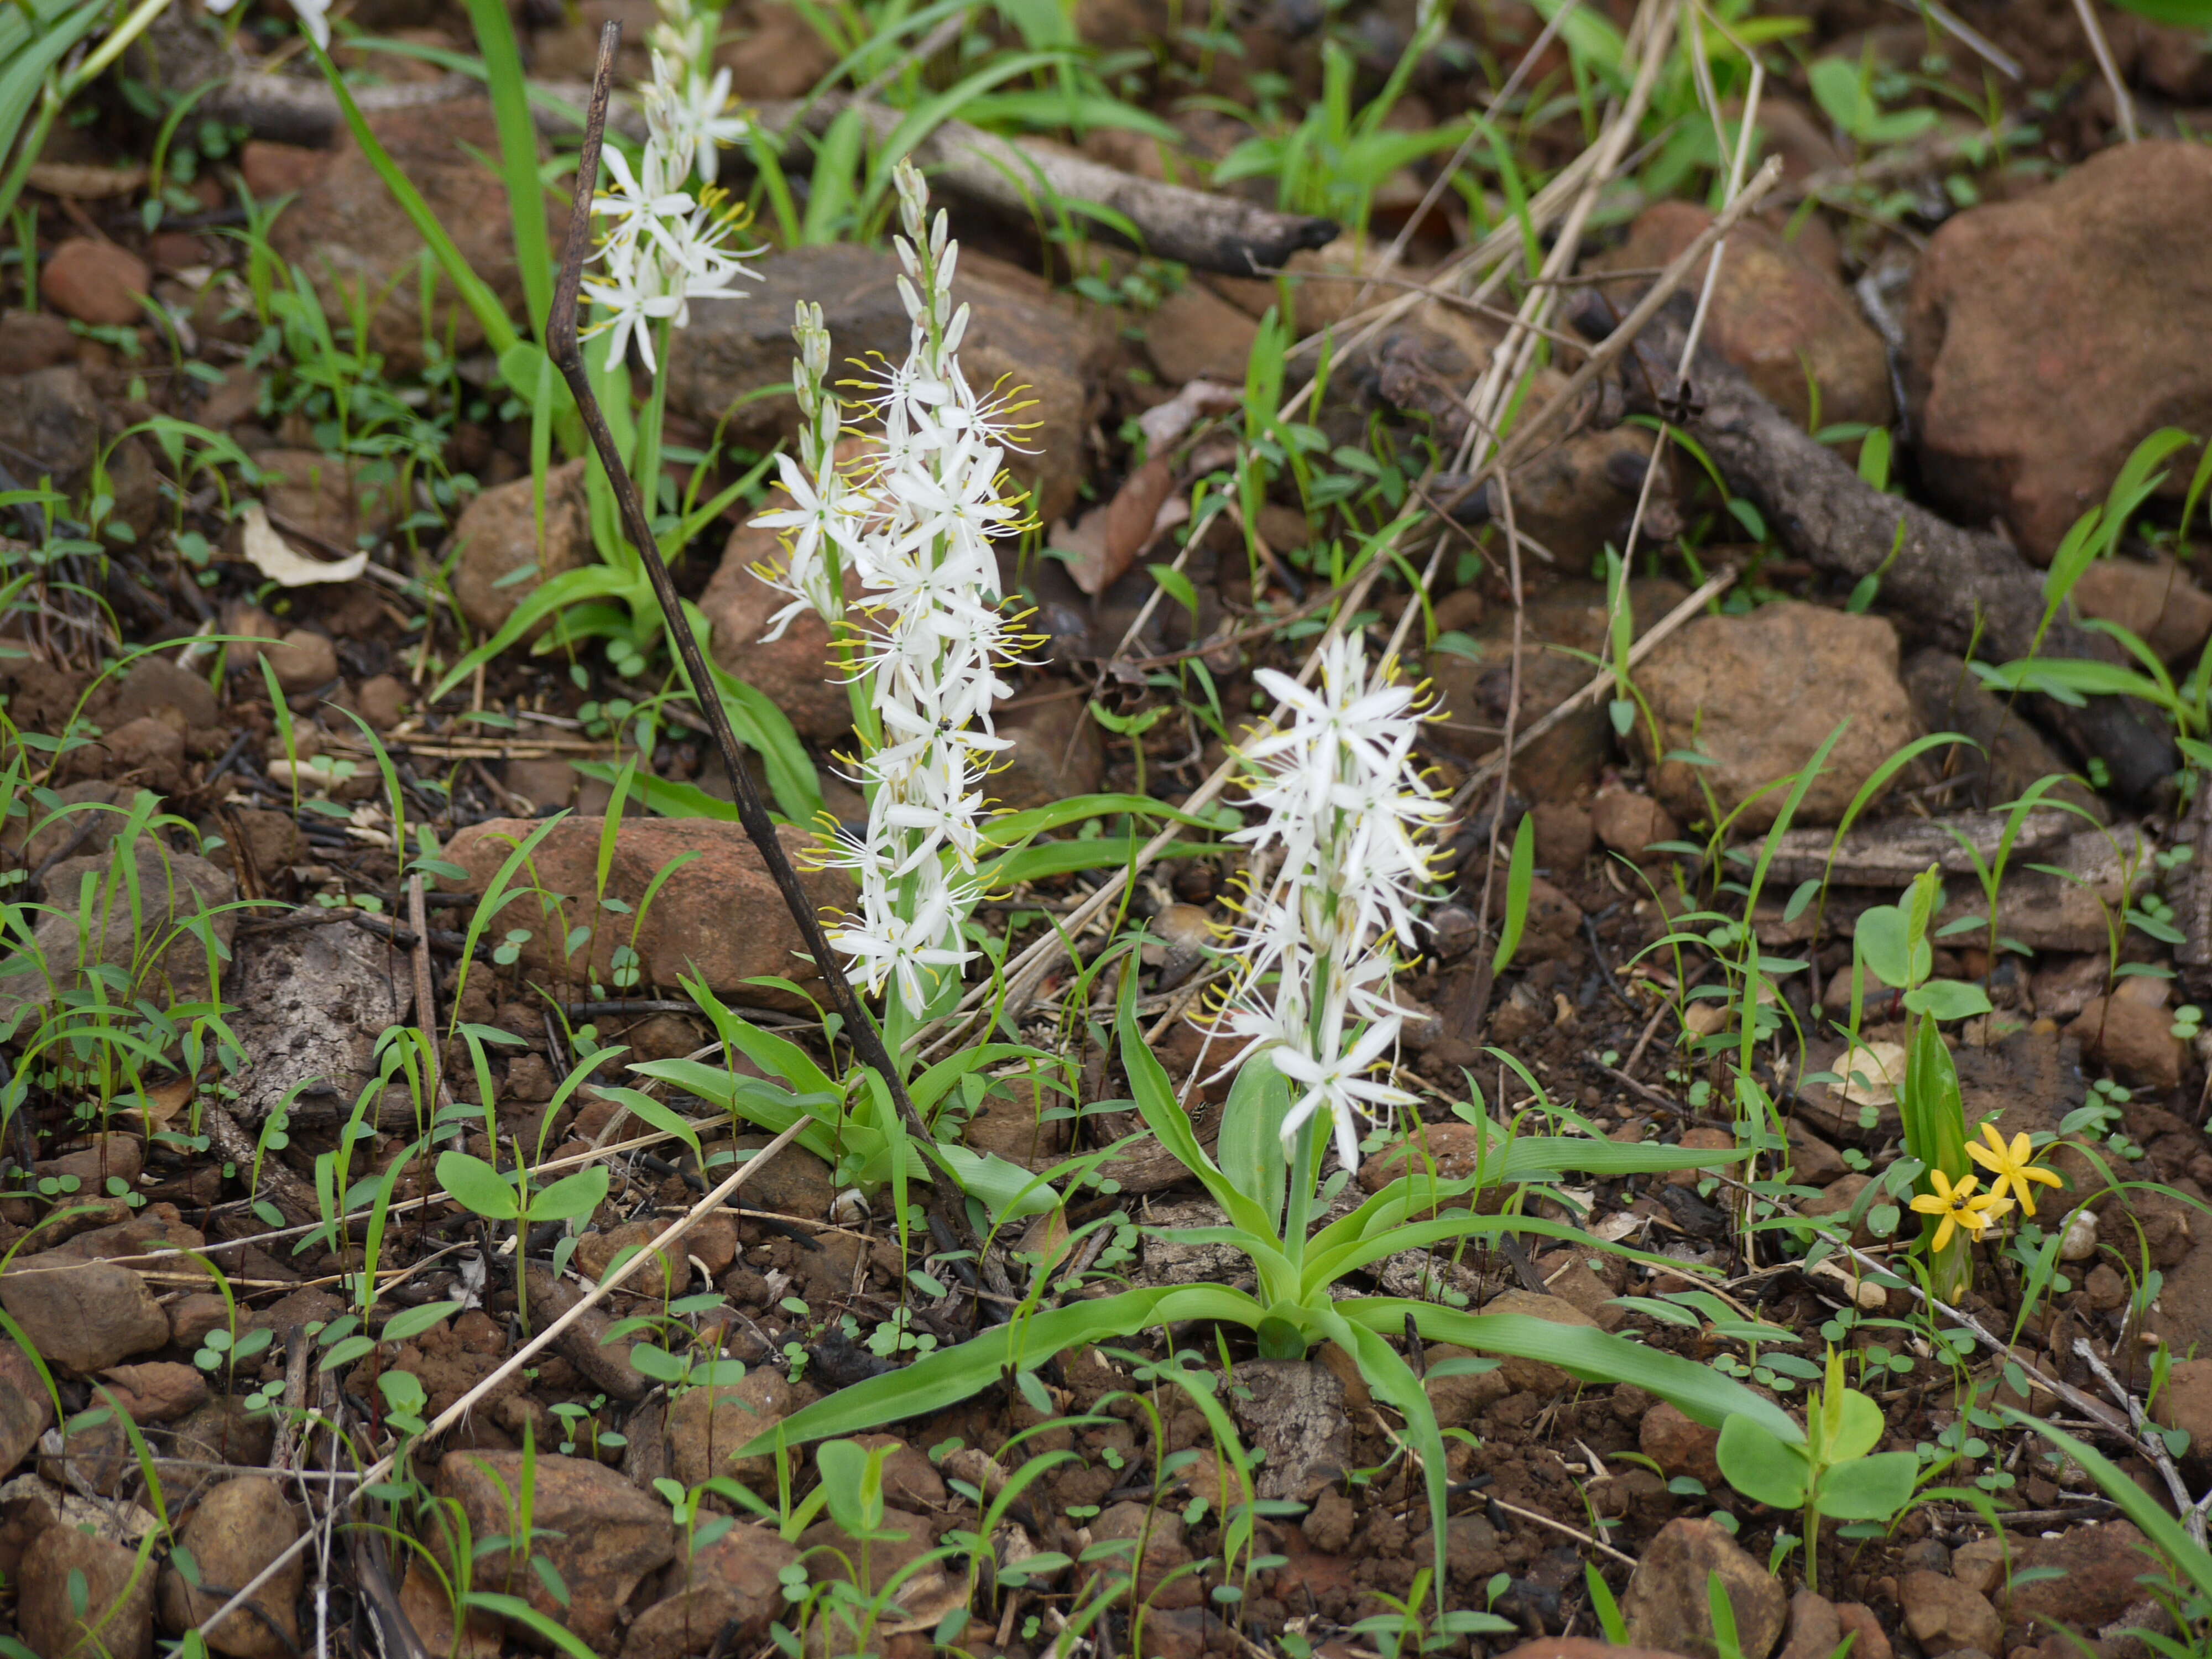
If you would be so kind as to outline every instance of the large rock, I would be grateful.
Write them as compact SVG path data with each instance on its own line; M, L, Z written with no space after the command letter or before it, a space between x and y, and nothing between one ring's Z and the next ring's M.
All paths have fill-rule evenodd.
M539 532L533 481L524 477L485 490L464 508L447 546L459 552L452 579L455 599L472 627L489 635L504 625L521 602L544 580L590 562L593 556L586 495L586 462L580 459L553 469L546 477L543 535Z
M236 928L234 878L197 854L176 853L148 835L133 842L137 900L126 890L125 872L112 868L112 853L63 859L46 873L46 892L55 910L41 916L33 931L34 953L15 957L0 994L0 1022L73 986L81 969L97 963L116 970L116 990L130 981L126 1000L143 997L161 1006L205 1000L210 994L209 946L202 931L228 951ZM94 902L101 934L96 943L78 920L78 897L88 874L99 883Z
M1788 1601L1781 1584L1711 1521L1681 1518L1670 1521L1646 1547L1620 1601L1629 1643L1699 1659L1719 1659L1710 1613L1709 1576L1718 1572L1735 1618L1741 1651L1746 1659L1765 1659L1784 1631Z
M604 984L611 982L611 953L635 939L642 986L674 987L681 975L698 974L719 996L757 1002L768 994L744 981L761 975L781 975L805 984L815 976L811 963L798 957L805 943L758 853L738 824L714 820L631 817L620 826L604 893L634 908L619 927L599 927L588 945L588 973ZM554 826L533 852L528 880L544 894L566 901L560 913L541 916L527 901L502 913L503 924L535 929L520 957L532 970L543 971L560 963L567 927L592 913L598 896L597 865L603 820L570 817ZM481 894L514 848L540 826L528 820L494 819L464 829L449 843L446 856L469 872L464 890ZM850 903L853 891L841 872L805 870L803 855L815 844L806 832L787 825L779 831L785 848L801 866L802 879L818 906ZM641 912L647 889L659 872L684 859ZM572 969L580 978L587 966L580 948Z
M214 1616L234 1592L255 1578L299 1538L300 1525L277 1483L264 1475L244 1475L225 1480L205 1493L181 1530L178 1541L190 1554L197 1571L191 1583L173 1566L161 1577L161 1607L165 1627L178 1635ZM242 1608L205 1632L210 1648L238 1659L283 1659L299 1651L300 1629L295 1604L304 1581L306 1559L296 1554L258 1591L251 1610Z
M1820 423L1857 422L1887 428L1896 415L1886 349L1841 282L1804 249L1758 219L1746 219L1729 233L1707 320L1705 341L1746 373L1759 391L1802 427L1811 416L1812 381L1818 384ZM1600 263L1604 269L1641 270L1665 266L1683 253L1711 223L1713 214L1700 204L1672 200L1647 208L1633 222L1626 243ZM1710 258L1687 281L1692 292L1701 286ZM1625 301L1632 290L1626 283L1610 290Z
M47 368L18 376L0 387L0 441L12 453L10 471L50 476L56 489L74 495L88 483L102 434L100 404L84 374L73 363Z
M277 218L270 234L272 252L305 271L330 315L349 315L358 302L372 304L368 345L396 370L417 369L426 362L418 276L426 244L369 161L347 134L328 165ZM520 315L523 293L505 190L495 171L501 148L488 101L469 100L380 111L367 118L373 133L418 190L468 265L511 315ZM480 349L486 340L482 325L433 264L437 289L431 331L462 356Z
M2112 623L2135 634L2164 660L2193 659L2212 632L2212 597L2195 584L2189 572L2170 558L2160 556L2145 560L2123 557L2100 559L2083 570L2069 592L2070 604L2083 617Z
M2002 1623L1987 1598L1947 1574L1916 1570L1902 1576L1897 1595L1907 1628L1925 1654L1936 1656L1969 1649L1986 1654L2002 1651Z
M609 1650L621 1611L643 1578L673 1559L678 1543L667 1507L613 1469L587 1460L542 1453L537 1455L531 1525L540 1532L533 1552L546 1557L568 1594L567 1607L556 1600L548 1585L517 1553L497 1550L477 1560L476 1588L523 1596L538 1613L565 1626L596 1650ZM459 1501L475 1538L515 1534L520 1523L512 1507L524 1477L521 1452L455 1451L446 1455L437 1468L438 1496Z
M152 282L152 271L142 258L114 242L88 237L74 237L63 240L46 258L38 272L40 293L56 310L79 321L96 325L132 327L147 319L146 305Z
M2161 1095L2179 1086L2185 1045L2172 1033L2173 1017L2168 1010L2127 997L2092 998L2068 1029L2081 1040L2085 1055L2106 1064L2130 1084L2150 1088Z
M995 804L1014 811L1044 806L1098 789L1106 763L1103 733L1083 697L1055 696L1052 687L1037 695L1037 699L996 717L994 730L1012 745L994 757L986 790Z
M0 1341L0 1478L4 1478L27 1454L54 1420L52 1397L33 1362L14 1341Z
M1771 824L1790 790L1784 781L1802 769L1837 727L1844 726L1793 817L1797 826L1835 824L1874 770L1917 732L1911 704L1898 677L1898 636L1887 620L1784 601L1763 606L1747 615L1699 617L1661 644L1636 672L1635 680L1658 726L1658 753L1650 756L1658 797L1684 821L1705 817L1707 787L1724 814L1749 801L1737 823L1747 832ZM1695 748L1714 763L1697 766L1663 755ZM1639 720L1634 732L1650 747L1650 726Z
M2144 1535L2130 1522L2117 1519L2079 1526L2057 1537L2014 1538L2010 1579L2000 1579L1992 1592L2009 1623L2029 1625L2033 1638L2066 1627L2094 1632L2119 1620L2130 1607L2148 1595L2139 1580L2153 1571Z
M87 1376L167 1343L169 1321L137 1273L107 1261L87 1259L64 1249L19 1260L0 1276L0 1302L30 1344L47 1363Z
M1265 1451L1256 1487L1261 1498L1310 1502L1334 1486L1352 1462L1351 1424L1346 1413L1345 1386L1323 1364L1309 1360L1261 1359L1238 1365L1231 1403L1247 1443Z
M775 532L746 525L732 531L720 564L698 603L712 629L708 647L716 664L762 692L784 713L801 737L817 742L829 742L852 730L853 718L847 684L832 662L829 625L810 607L792 618L778 639L764 641L770 618L789 604L789 596L770 586L756 574L755 566L779 567L783 550ZM771 501L780 507L786 498L775 491ZM848 581L847 592L854 596L856 586Z
M24 1642L40 1659L149 1659L152 1648L155 1568L134 1550L66 1525L48 1526L30 1543L22 1558L15 1622Z
M2212 153L2191 143L2154 141L2106 149L2049 186L2016 200L1979 207L1953 217L1936 232L1917 267L1907 305L1905 380L1928 486L1962 522L2001 519L2030 559L2046 563L2075 517L2102 499L2131 449L2154 429L2172 425L2199 433L2212 428L2212 368L2200 348L2212 308L2201 274L2212 261ZM2185 465L2167 483L2178 496L2190 477Z
M785 1604L780 1572L799 1562L800 1552L770 1527L743 1522L669 1569L663 1598L639 1615L629 1627L621 1659L682 1659L721 1640L726 1650L757 1647Z
M307 531L342 548L351 548L365 538L379 541L406 508L405 494L395 478L372 476L392 471L391 462L370 463L306 449L269 449L254 451L249 459L264 476L262 495L268 513L284 525Z
M1561 1326L1596 1328L1596 1321L1564 1297L1515 1289L1504 1291L1481 1307L1483 1316L1513 1316L1537 1319ZM1519 1356L1508 1356L1500 1362L1499 1374L1511 1389L1547 1395L1556 1394L1577 1386L1577 1378L1563 1368L1541 1360Z
M796 434L797 408L789 391L794 347L789 331L796 301L820 303L836 364L880 354L892 364L904 361L910 326L896 289L900 267L890 250L838 244L790 249L765 257L742 301L695 307L690 326L674 336L667 365L672 407L708 425L729 417L726 437L759 450ZM955 278L955 297L973 308L960 356L968 380L978 393L1022 392L1022 450L1006 458L1016 479L1033 489L1036 515L1050 523L1073 504L1083 467L1091 372L1103 337L1066 301L981 279L982 261L963 254ZM765 388L778 388L772 395L743 400Z
M794 1408L790 1385L774 1370L756 1368L734 1385L707 1385L690 1389L669 1404L665 1418L671 1472L689 1489L713 1477L727 1477L746 1484L764 1498L775 1492L775 1460L772 1455L734 1456L737 1450L776 1425Z
M1191 283L1164 300L1144 321L1147 354L1163 380L1176 386L1199 379L1241 386L1258 326L1253 317L1206 286Z

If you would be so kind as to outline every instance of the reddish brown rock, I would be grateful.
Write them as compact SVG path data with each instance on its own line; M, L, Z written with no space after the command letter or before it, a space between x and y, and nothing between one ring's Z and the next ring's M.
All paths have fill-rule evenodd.
M1699 1659L1719 1659L1711 1622L1709 1583L1717 1572L1736 1623L1740 1648L1746 1659L1767 1659L1784 1630L1788 1601L1781 1584L1719 1527L1708 1520L1671 1520L1645 1548L1620 1602L1629 1642Z
M206 1402L209 1393L204 1376L194 1365L175 1362L149 1362L107 1369L101 1375L102 1385L135 1424L167 1423L185 1416Z
M4 1479L37 1443L40 1437L55 1421L52 1398L45 1379L21 1349L11 1340L0 1340L0 1479Z
M775 1490L775 1459L768 1455L741 1458L733 1455L794 1409L789 1384L775 1371L757 1368L735 1384L701 1387L678 1396L668 1407L665 1421L672 1473L689 1488L716 1477L736 1479L764 1496Z
M770 994L744 982L759 975L781 975L804 984L815 977L811 964L797 955L805 943L759 854L737 823L717 821L632 817L620 827L605 894L634 907L641 985L674 987L682 975L698 974L719 996L757 1002ZM567 917L589 915L596 901L600 818L572 817L554 826L532 854L532 879L539 889L568 901ZM495 819L465 828L448 843L447 856L470 872L463 890L482 893L514 847L542 826L530 820ZM562 961L567 922L523 915L516 906L517 927L538 924L520 957L532 970L544 971ZM611 982L612 950L632 939L628 920L621 929L600 928L590 944L589 973L602 983ZM823 908L853 901L850 884L839 871L805 872L801 873L810 895ZM805 831L787 825L779 832L787 851L799 860L813 842ZM685 860L662 883L647 908L644 892L658 873L679 859ZM587 966L580 953L570 969L581 978Z
M555 467L546 478L544 527L540 536L532 479L519 478L483 491L465 507L448 541L447 554L459 550L453 579L455 599L472 627L489 635L504 625L522 600L546 580L592 562L593 556L588 522L583 459Z
M346 135L321 172L301 185L296 200L276 221L270 234L273 252L305 271L330 315L349 315L357 301L371 306L368 346L399 373L418 368L425 362L425 328L417 277L426 249L422 238L367 158ZM523 314L523 291L504 187L496 172L501 149L488 100L447 101L374 112L367 118L378 140L418 190L468 265L511 317ZM484 345L483 325L432 264L435 300L428 332L464 356Z
M145 319L144 301L150 291L153 272L142 258L112 242L88 238L72 238L63 241L40 267L40 294L58 312L78 321L98 325L130 327Z
M250 191L259 201L265 203L280 195L300 193L319 180L331 166L331 152L264 140L250 140L240 151L240 172Z
M278 1559L299 1536L300 1525L277 1483L265 1475L243 1475L223 1481L205 1493L181 1529L178 1541L190 1554L197 1569L197 1585L173 1568L163 1573L160 1586L164 1626L177 1634L210 1620L229 1599L228 1591L244 1587ZM298 1651L300 1631L295 1605L305 1579L305 1557L295 1554L255 1595L252 1612L242 1608L205 1633L210 1648L238 1659L284 1659Z
M1997 1590L2007 1620L2046 1633L2065 1627L2094 1632L2119 1619L2130 1605L2146 1597L2138 1579L2154 1571L2143 1534L2128 1521L2114 1520L2077 1526L2056 1538L2014 1538L2012 1589ZM2030 1570L2047 1570L2051 1576L2039 1576L2023 1584L2016 1581Z
M63 318L49 312L10 312L0 315L0 377L12 377L55 367L76 364L78 342Z
M1926 1655L1937 1656L1973 1649L1986 1654L2002 1652L2002 1623L1989 1600L1948 1575L1924 1571L1905 1572L1899 1583L1898 1596L1906 1626Z
M584 1459L541 1453L536 1458L532 1525L541 1531L537 1549L553 1565L569 1596L564 1608L539 1575L505 1552L495 1552L475 1563L476 1588L523 1596L538 1612L566 1626L595 1650L609 1650L621 1611L643 1578L674 1557L678 1543L667 1507L615 1470ZM435 1478L438 1494L459 1502L475 1538L513 1533L519 1524L512 1506L522 1481L521 1453L455 1451L441 1460Z
M1814 384L1817 383L1821 423L1856 422L1887 428L1895 415L1886 348L1841 282L1806 249L1757 219L1741 222L1729 234L1707 319L1705 342L1747 374L1756 388L1802 427L1810 417ZM1710 209L1689 201L1668 201L1649 207L1635 219L1626 243L1601 263L1609 268L1644 270L1664 266L1686 252L1713 221ZM1685 285L1694 293L1705 280L1701 265ZM1649 279L1611 289L1623 298Z
M1641 1420L1638 1431L1638 1449L1670 1477L1688 1476L1700 1480L1711 1492L1723 1488L1724 1480L1717 1461L1718 1431L1695 1421L1670 1403L1662 1401L1649 1408Z
M1680 826L1667 809L1644 794L1618 788L1601 791L1591 805L1590 819L1595 836L1609 850L1640 862L1646 855L1646 849L1656 843L1680 839Z
M1685 823L1707 816L1704 789L1710 787L1723 813L1744 807L1735 823L1745 831L1770 827L1790 791L1774 787L1802 769L1832 733L1843 729L1794 816L1796 826L1834 824L1880 764L1918 733L1917 718L1898 673L1898 635L1887 620L1787 601L1763 606L1748 615L1698 617L1656 648L1636 672L1637 683L1658 726L1658 752L1650 754L1658 798ZM1663 757L1694 747L1714 763L1698 767ZM1652 744L1649 723L1639 720L1634 732L1648 750Z
M2165 556L2148 560L2119 557L2098 560L2083 571L2070 592L2070 603L2080 615L2115 623L2136 635L2165 661L2194 658L2212 632L2212 596L2196 586L2189 572Z
M739 100L747 102L795 99L805 95L836 64L837 57L798 8L778 0L754 0L742 13L750 27L717 49L714 62L732 72L732 92Z
M2208 319L2197 277L2212 255L2212 153L2194 143L2154 140L2103 149L2039 191L1957 214L1937 231L1917 264L1907 303L1905 380L1927 483L1960 521L1978 525L1999 517L2031 560L2046 563L2074 520L2103 498L2129 453L2160 427L2212 430L2212 370L2200 348ZM2189 482L2185 465L2167 483L2177 497Z
M2170 1011L2126 997L2091 998L2068 1030L2081 1041L2085 1057L2103 1062L2131 1083L2165 1091L2178 1087L2185 1045L2171 1033L2173 1018Z
M779 1573L799 1560L799 1551L770 1527L743 1522L668 1571L664 1595L632 1623L622 1651L622 1659L681 1659L720 1641L730 1646L757 1645L785 1605Z
M168 1338L168 1321L137 1273L106 1261L92 1261L57 1250L16 1261L0 1279L0 1301L28 1341L50 1365L62 1365L83 1376L97 1372L133 1355L161 1346Z
M136 1551L65 1525L52 1525L31 1541L22 1558L15 1619L23 1641L41 1659L150 1659L155 1570L150 1562L141 1562Z

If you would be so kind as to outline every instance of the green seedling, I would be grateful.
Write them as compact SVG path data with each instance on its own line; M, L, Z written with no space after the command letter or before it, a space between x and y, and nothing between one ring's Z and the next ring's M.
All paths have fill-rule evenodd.
M448 1151L440 1155L435 1168L436 1180L447 1194L473 1212L490 1221L514 1224L520 1253L532 1225L547 1221L575 1221L590 1216L606 1198L611 1178L605 1165L595 1165L563 1177L534 1193L530 1167L520 1164L513 1172L505 1172L465 1152ZM524 1276L517 1273L518 1306L526 1319Z
M1737 1492L1756 1502L1805 1513L1807 1587L1818 1589L1818 1520L1889 1522L1911 1500L1920 1463L1911 1452L1874 1453L1884 1429L1881 1410L1871 1397L1844 1384L1842 1352L1830 1349L1825 1383L1808 1401L1807 1432L1802 1441L1785 1440L1749 1417L1731 1417L1722 1430L1717 1454L1722 1471Z

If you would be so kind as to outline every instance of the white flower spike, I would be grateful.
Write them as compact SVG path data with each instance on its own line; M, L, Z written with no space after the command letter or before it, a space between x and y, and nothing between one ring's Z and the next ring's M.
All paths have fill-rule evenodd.
M1415 836L1441 820L1445 810L1413 763L1419 715L1413 690L1393 682L1387 665L1370 677L1359 637L1345 634L1322 645L1318 686L1310 689L1271 669L1255 677L1276 702L1279 729L1242 751L1257 775L1249 788L1254 822L1230 837L1248 846L1254 866L1273 872L1253 884L1238 930L1243 973L1224 1014L1227 1030L1264 1045L1278 1071L1300 1091L1282 1127L1286 1149L1308 1121L1326 1113L1344 1167L1357 1168L1360 1123L1413 1102L1411 1095L1371 1075L1395 1050L1405 1017L1389 996L1393 938L1407 936L1428 866Z
M831 354L818 307L798 306L793 386L804 418L797 458L778 461L788 504L751 521L785 532L785 562L759 573L792 600L769 621L771 639L810 608L848 641L855 683L879 736L858 764L870 811L865 834L837 839L821 856L855 874L857 909L829 935L873 994L888 986L917 1014L973 956L962 931L977 901L988 804L982 785L994 754L1008 744L992 730L991 704L1010 690L998 672L1021 643L1004 612L994 541L1020 532L1020 513L1000 482L1011 436L1003 404L975 393L957 361L967 313L952 303L951 283L957 253L942 213L931 222L921 174L903 162L896 176L902 216L900 291L912 325L906 360L875 373L855 404L878 424L863 454L838 461L846 416L827 380Z
M648 371L658 370L652 337L655 324L686 326L692 299L732 297L751 274L745 263L753 252L734 246L744 220L715 186L719 145L743 138L750 125L729 111L729 75L709 70L720 9L692 11L684 0L663 0L663 21L653 30L653 82L641 92L648 136L635 172L617 150L604 153L611 186L596 198L593 212L603 226L598 258L603 271L583 283L583 292L602 313L586 333L611 332L612 354L619 360L635 339Z

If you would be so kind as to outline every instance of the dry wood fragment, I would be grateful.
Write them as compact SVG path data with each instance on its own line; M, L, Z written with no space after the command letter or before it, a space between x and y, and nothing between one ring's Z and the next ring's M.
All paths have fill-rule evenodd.
M1948 874L1971 875L1976 866L1967 848L1986 865L1994 858L2008 822L2008 813L1958 813L1936 819L1903 817L1851 830L1838 842L1832 829L1813 828L1789 831L1775 842L1768 874L1772 881L1794 882L1824 877L1838 885L1903 887L1934 863ZM2075 813L2057 810L2034 810L2026 815L2011 847L2010 860L2022 860L2058 844L2082 828L2082 820Z

